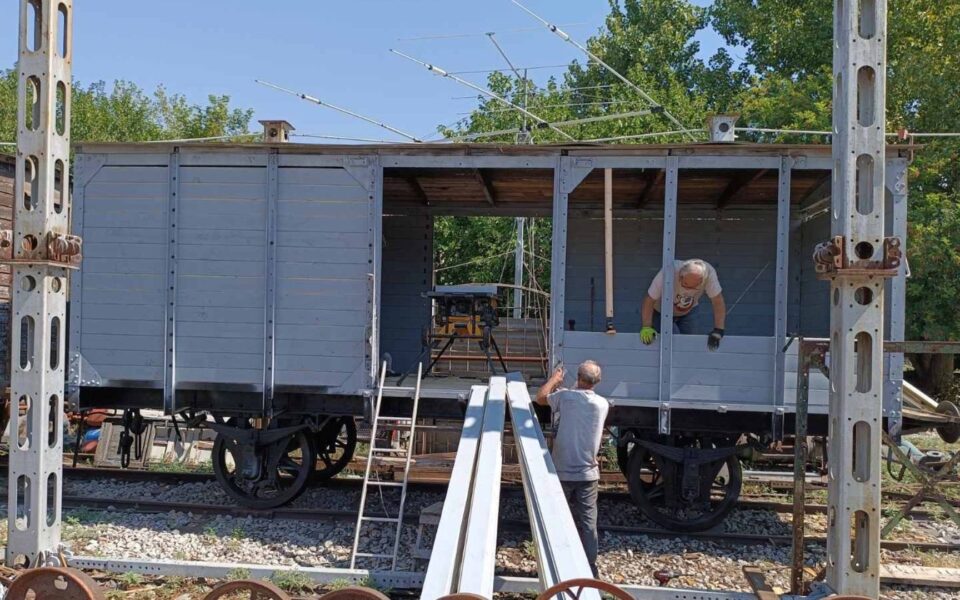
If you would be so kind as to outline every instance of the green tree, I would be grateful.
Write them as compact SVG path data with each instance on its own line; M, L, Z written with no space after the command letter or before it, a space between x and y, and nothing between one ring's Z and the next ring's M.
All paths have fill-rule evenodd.
M610 0L610 12L602 29L585 45L649 94L688 127L701 127L707 113L728 111L740 113L743 125L786 129L827 130L831 129L833 0L717 0L706 10L686 0ZM908 283L907 336L914 339L960 339L960 313L952 283L960 280L960 248L957 217L960 199L960 142L937 138L918 151L911 167L910 229L907 252L913 275ZM889 129L933 132L960 130L960 3L929 0L890 0L888 24L888 84L887 117ZM538 87L497 72L488 79L489 88L551 122L622 113L650 107L638 94L595 63L572 62L563 78L555 78ZM581 140L660 132L675 129L660 113L563 127L568 134ZM475 112L452 128L440 130L450 137L521 127L523 117L495 100L481 99ZM695 34L710 25L723 36L730 50L721 49L707 61L700 59ZM940 392L951 372L949 361L913 360L932 364L924 373L928 387ZM744 141L827 143L822 135L743 134ZM548 129L534 128L535 142L563 142L562 137ZM681 141L678 137L656 136L639 141L655 143ZM513 141L514 133L477 139L481 141ZM730 53L744 57L738 66Z
M108 87L103 81L87 85L74 81L72 89L72 110L71 139L76 142L130 142L243 135L249 132L248 126L253 114L252 110L231 107L229 96L209 95L206 104L192 104L182 95L170 93L161 85L151 96L134 83L118 80ZM17 122L16 89L17 77L15 69L0 71L0 141L15 141Z

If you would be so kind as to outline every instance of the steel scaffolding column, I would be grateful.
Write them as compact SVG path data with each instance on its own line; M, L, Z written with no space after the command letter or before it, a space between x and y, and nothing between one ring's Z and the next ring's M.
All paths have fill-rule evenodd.
M884 238L886 19L887 0L841 0L835 4L834 22L833 189L831 223L832 240L818 248L818 270L831 279L831 311L829 436L828 585L841 594L879 597L880 539L880 471L883 382L884 277L890 277L891 256L899 256L899 243Z
M15 230L2 236L5 242L13 245L12 276L13 339L11 357L11 433L8 488L8 540L5 559L8 565L55 562L60 543L62 475L62 427L64 384L65 297L69 264L79 260L81 241L68 235L70 207L69 194L69 139L70 125L72 0L20 0L17 147L15 189Z

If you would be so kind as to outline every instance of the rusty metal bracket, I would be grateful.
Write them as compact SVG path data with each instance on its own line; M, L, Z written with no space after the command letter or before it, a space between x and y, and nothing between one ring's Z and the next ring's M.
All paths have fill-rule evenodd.
M321 596L321 600L389 600L388 596L376 590L364 587L349 587L327 593Z
M879 261L860 259L853 259L844 253L844 236L834 236L833 238L816 246L813 253L813 260L817 277L821 279L830 279L840 276L868 276L888 278L896 276L904 256L900 237L886 237L883 242L883 259Z
M26 258L12 258L0 260L0 264L19 265L25 267L40 265L77 270L82 259L82 237L74 235L49 232L46 237L45 250L41 248L39 243L34 236L27 236L21 244ZM12 230L0 230L0 250L12 249L14 242L14 234Z

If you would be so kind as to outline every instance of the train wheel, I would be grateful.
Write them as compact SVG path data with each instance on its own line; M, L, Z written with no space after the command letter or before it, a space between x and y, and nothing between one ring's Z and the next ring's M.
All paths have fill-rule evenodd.
M276 508L292 501L305 491L316 461L316 450L311 432L307 429L300 429L275 441L263 443L240 443L228 436L218 434L214 443L212 457L215 476L225 491L242 505L257 509Z
M670 530L683 532L702 531L718 525L734 507L739 496L742 483L742 469L736 454L726 452L726 448L698 448L692 443L683 448L668 448L655 444L649 445L665 449L663 454L654 452L643 442L638 442L630 457L628 483L631 496L647 518ZM709 460L711 456L717 456L716 460Z
M943 441L949 444L956 443L960 438L960 423L953 421L937 427L936 430ZM955 419L960 418L960 410L952 401L944 400L939 402L935 412Z
M319 463L315 473L315 478L324 481L332 478L341 472L352 460L357 445L357 429L353 416L333 417L316 433L315 441Z

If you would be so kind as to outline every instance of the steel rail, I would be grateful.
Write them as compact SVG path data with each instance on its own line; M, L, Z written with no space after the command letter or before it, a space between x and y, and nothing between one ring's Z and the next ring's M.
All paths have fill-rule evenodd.
M356 511L352 510L300 508L284 508L261 510L234 506L167 502L148 500L95 498L64 495L62 507L66 509L90 509L114 512L135 512L153 514L176 512L215 516L231 516L237 518L283 519L305 522L322 522L330 520L350 522L356 519ZM776 535L729 532L718 533L708 532L683 533L648 527L611 525L601 524L597 526L600 532L652 537L659 539L671 539L690 538L723 545L765 545L788 546L792 540L791 535ZM886 550L897 551L911 549L925 551L960 552L960 545L940 542L919 542L903 540L881 540L881 547ZM498 523L505 531L529 531L530 523L521 519L500 518ZM826 541L826 537L805 537L805 543L823 545ZM404 523L416 524L419 518L405 514Z

